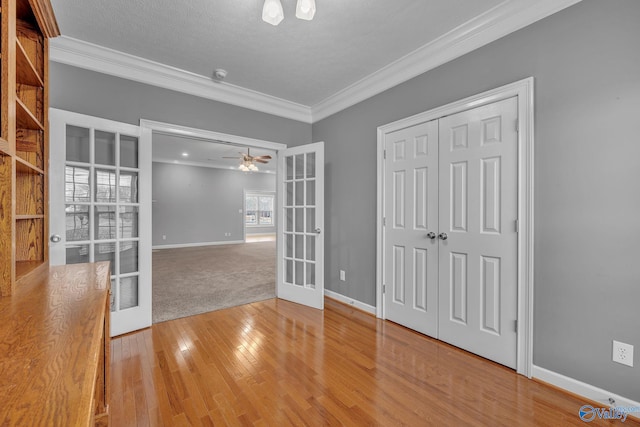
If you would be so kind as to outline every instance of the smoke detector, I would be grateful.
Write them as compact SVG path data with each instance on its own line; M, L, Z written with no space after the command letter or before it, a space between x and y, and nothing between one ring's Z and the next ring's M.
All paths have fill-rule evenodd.
M223 81L227 75L227 71L223 69L219 68L217 69L215 69L213 75L213 79L219 82Z

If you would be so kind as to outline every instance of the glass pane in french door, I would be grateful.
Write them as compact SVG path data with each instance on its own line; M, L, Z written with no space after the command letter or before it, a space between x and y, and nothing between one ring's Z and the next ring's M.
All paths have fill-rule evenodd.
M315 289L316 283L316 260L315 243L317 235L315 223L315 197L316 187L315 164L315 153L305 153L286 157L284 180L286 191L283 206L283 211L285 227L284 276L285 283L306 288Z
M139 269L138 265L139 223L138 176L138 138L132 136L90 128L66 125L65 196L65 213L66 235L65 251L67 264L104 261L110 261L112 286L111 311L116 312L137 307L139 299L138 288Z

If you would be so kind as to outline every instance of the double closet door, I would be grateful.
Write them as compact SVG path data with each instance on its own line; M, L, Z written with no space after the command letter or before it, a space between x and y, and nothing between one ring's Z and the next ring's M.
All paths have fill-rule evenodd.
M515 97L386 134L385 144L384 311L387 319L510 367L516 368L517 271L517 196L517 99Z

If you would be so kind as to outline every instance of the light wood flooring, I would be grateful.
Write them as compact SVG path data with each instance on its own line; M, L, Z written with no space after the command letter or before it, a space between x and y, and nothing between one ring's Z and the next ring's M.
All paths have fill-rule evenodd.
M579 408L588 402L517 374L512 370L331 300L327 299L324 312L280 300L273 299L157 324L151 328L112 340L112 426L223 426L285 426L289 425L410 426L584 426L578 415ZM626 423L594 421L588 425L639 426L638 422L628 419Z

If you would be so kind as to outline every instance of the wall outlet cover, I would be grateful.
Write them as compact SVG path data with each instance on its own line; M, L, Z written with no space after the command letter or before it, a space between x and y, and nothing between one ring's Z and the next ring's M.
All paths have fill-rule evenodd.
M615 362L632 367L633 367L634 349L633 345L628 344L621 342L613 340L612 351L612 360Z
M344 270L340 270L339 275L340 273L340 279L341 281L345 281L346 279L346 274Z

